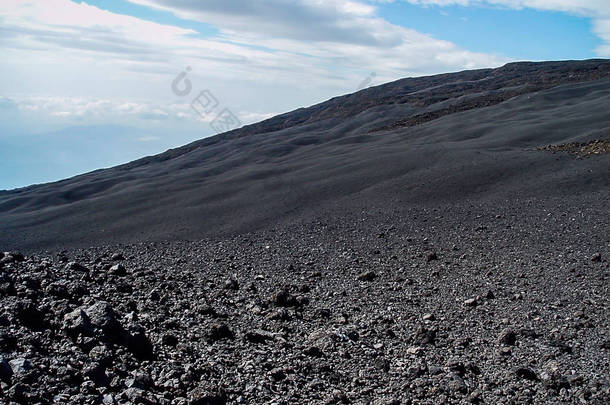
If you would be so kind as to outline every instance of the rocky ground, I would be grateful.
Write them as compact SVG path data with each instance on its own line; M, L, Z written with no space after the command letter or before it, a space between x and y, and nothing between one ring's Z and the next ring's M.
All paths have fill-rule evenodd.
M273 230L217 240L108 246L58 252L0 253L0 403L173 404L415 404L466 403L505 404L606 404L610 402L609 277L610 244L605 202L572 205L556 201L525 201L500 208L495 202L411 209L394 213L367 210L336 219L296 223Z
M558 145L548 145L541 148L541 150L546 150L554 152L566 152L581 157L589 157L594 155L609 154L610 152L610 138L605 140L594 140L582 143L577 142Z

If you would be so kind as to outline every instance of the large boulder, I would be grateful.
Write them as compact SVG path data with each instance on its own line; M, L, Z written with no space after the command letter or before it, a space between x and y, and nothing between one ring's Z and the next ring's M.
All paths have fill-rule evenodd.
M85 312L89 317L91 324L95 331L96 336L103 340L105 340L116 343L123 341L126 337L126 332L121 324L115 311L106 301L100 301L85 309Z

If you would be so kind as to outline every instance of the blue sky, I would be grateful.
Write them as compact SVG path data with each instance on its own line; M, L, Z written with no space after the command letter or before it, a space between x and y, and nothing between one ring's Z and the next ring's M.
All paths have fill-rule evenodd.
M610 2L606 0L336 0L269 0L253 2L241 0L3 0L0 4L0 47L3 57L3 73L0 77L0 190L56 180L99 168L119 164L222 131L353 91L374 71L373 85L405 77L484 67L495 67L514 60L548 60L610 57Z

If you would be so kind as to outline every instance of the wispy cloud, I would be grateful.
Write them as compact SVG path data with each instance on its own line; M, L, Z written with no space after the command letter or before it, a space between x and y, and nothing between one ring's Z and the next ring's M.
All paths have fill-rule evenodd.
M221 31L220 37L200 38L194 30L151 22L139 18L112 13L84 3L76 3L66 0L49 0L41 2L7 0L0 5L1 26L6 35L1 46L17 52L27 49L58 58L93 59L102 64L110 60L125 70L157 72L167 71L169 66L181 66L198 62L206 67L199 72L208 77L225 77L246 74L261 80L281 80L286 83L300 82L304 77L338 85L338 77L332 73L339 67L347 69L363 68L383 72L386 77L399 77L410 74L421 74L458 68L496 65L504 61L501 57L466 51L447 41L436 39L409 29L391 24L375 15L375 9L367 3L351 1L287 1L273 0L262 2L222 1L170 1L137 0L139 4L170 10L180 17L194 19L216 25Z

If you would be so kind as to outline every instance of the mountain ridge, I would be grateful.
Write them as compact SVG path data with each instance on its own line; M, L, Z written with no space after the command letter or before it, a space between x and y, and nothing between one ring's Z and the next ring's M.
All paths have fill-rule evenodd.
M177 157L176 152L187 153L194 147L206 146L224 139L252 135L265 132L273 132L287 128L287 124L283 125L276 122L286 117L291 126L308 124L314 117L317 121L336 117L325 114L314 115L306 120L300 120L292 117L298 113L321 110L325 111L324 107L333 105L358 95L368 95L386 91L390 88L394 88L414 90L400 95L405 96L427 90L430 87L421 87L425 84L429 85L430 81L444 87L459 83L446 83L440 81L449 78L463 78L457 82L462 83L469 80L463 79L489 80L494 73L513 72L522 73L517 69L521 67L538 68L547 66L559 70L551 73L572 75L580 72L579 76L568 77L569 81L584 81L593 80L610 75L610 60L604 59L591 59L582 61L520 62L512 62L495 69L490 68L439 74L435 75L401 79L333 98L309 107L303 107L228 132L205 138L177 148L173 148L156 156L167 154L167 158ZM389 98L373 104L365 104L368 109L379 105L409 102L405 99L397 99ZM549 80L529 91L535 91L550 87L556 83L557 76L552 75ZM146 163L148 156L119 166L129 168L138 163ZM362 108L362 104L357 104L358 108ZM355 111L363 112L356 107ZM427 103L431 101L428 96ZM527 72L531 74L531 69Z

